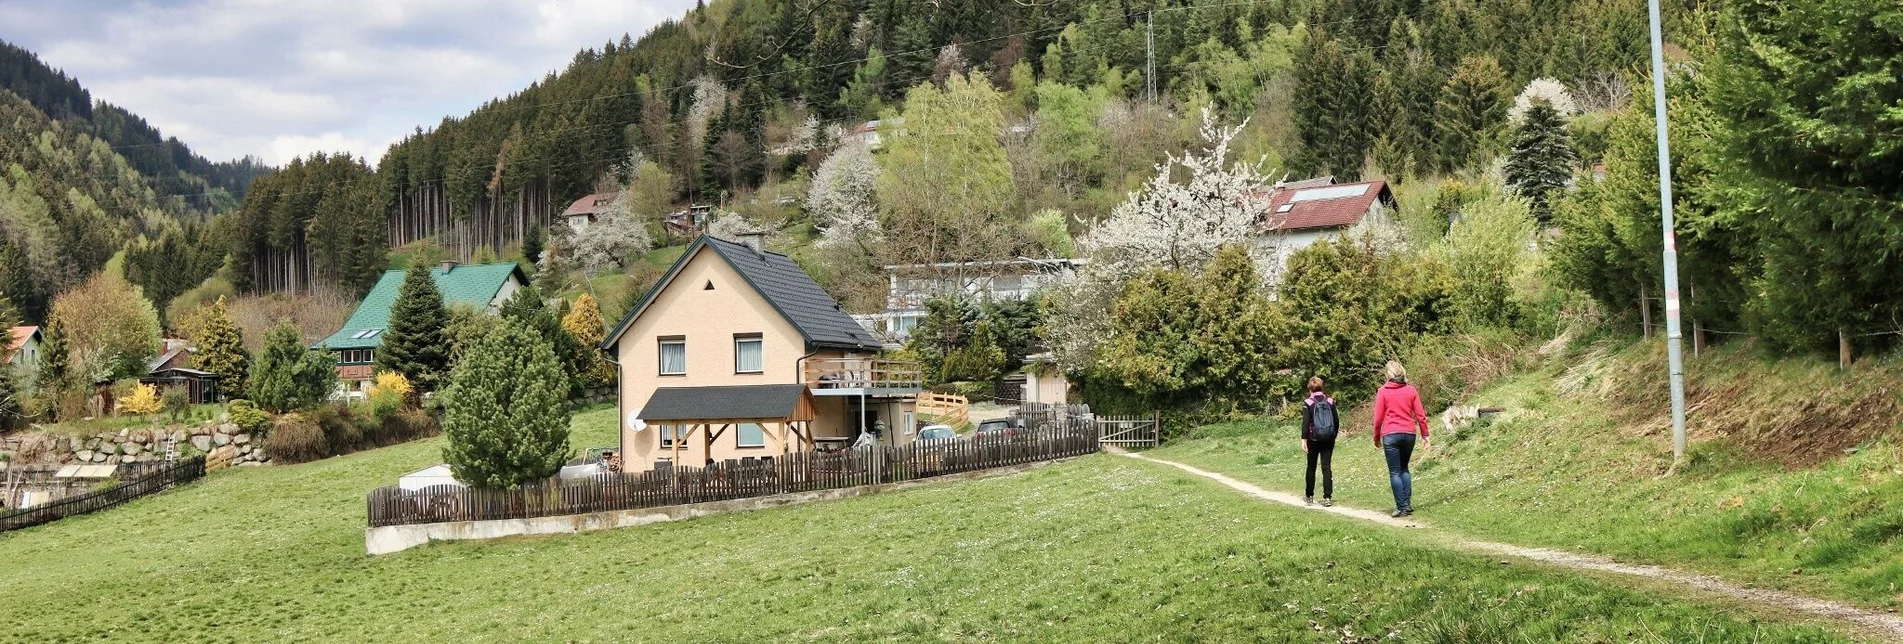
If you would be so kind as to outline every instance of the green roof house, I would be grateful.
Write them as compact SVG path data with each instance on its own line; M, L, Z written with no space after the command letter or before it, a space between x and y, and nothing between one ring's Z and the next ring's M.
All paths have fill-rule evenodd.
M328 349L338 353L338 376L351 391L360 391L374 380L374 352L380 343L405 275L404 270L389 270L384 273L340 329L313 345L312 349ZM525 275L514 262L473 265L463 265L446 261L430 272L446 306L463 305L489 315L496 314L502 304L527 282Z

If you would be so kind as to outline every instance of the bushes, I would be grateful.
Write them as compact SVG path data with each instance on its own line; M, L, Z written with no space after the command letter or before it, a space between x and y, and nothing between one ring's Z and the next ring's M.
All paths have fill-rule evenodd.
M266 452L275 463L298 463L316 460L330 455L330 446L323 429L316 420L301 414L288 414L279 418L272 426L263 443Z
M249 401L242 399L236 399L229 402L227 406L227 412L231 421L238 426L248 432L256 433L268 426L271 421L270 414L258 408Z

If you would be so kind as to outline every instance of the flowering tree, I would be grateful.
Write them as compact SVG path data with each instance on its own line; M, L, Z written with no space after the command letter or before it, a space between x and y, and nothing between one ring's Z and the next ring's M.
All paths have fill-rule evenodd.
M808 191L806 207L818 216L822 235L821 246L830 249L864 247L879 240L881 236L874 196L880 168L866 143L857 139L851 139L823 161L816 171Z
M707 234L721 239L734 240L746 235L768 233L767 228L736 212L728 211L722 211L714 214L710 219L707 225Z
M1525 123L1528 112L1538 103L1544 103L1555 111L1559 117L1566 118L1578 114L1579 110L1571 92L1560 82L1551 78L1539 78L1531 81L1515 99L1513 107L1508 112L1509 120L1514 126Z
M630 209L631 191L623 190L596 221L573 234L567 248L570 259L590 272L612 265L621 267L632 253L645 251L652 247L652 240L645 225Z

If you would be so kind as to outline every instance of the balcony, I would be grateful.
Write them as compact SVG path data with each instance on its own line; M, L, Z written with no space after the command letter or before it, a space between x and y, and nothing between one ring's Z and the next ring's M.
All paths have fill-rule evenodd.
M815 396L882 395L916 393L922 389L923 370L918 362L868 358L837 358L833 359L808 359L804 365L804 381Z

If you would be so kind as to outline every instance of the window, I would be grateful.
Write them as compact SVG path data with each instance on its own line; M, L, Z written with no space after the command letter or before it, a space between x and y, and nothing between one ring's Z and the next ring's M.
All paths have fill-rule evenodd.
M762 334L758 333L735 334L735 359L734 368L736 373L763 373L763 345Z
M685 438L684 426L680 425L656 425L660 438L660 447L666 449L672 449L678 440L685 447L684 437Z
M341 364L367 364L373 362L373 349L345 349L340 352L339 360Z
M685 340L683 336L664 336L659 339L659 374L664 375L685 375L687 366Z
M740 423L736 429L736 446L740 448L758 448L765 447L765 438L764 431L761 425L752 423Z
M907 411L902 414L903 431L905 435L913 435L916 431L917 427L916 423L915 412L911 411Z

